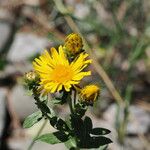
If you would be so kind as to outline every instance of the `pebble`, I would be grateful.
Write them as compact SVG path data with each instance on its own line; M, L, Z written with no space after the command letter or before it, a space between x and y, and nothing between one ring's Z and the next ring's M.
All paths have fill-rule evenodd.
M9 37L11 29L11 25L9 23L5 22L0 22L0 52L1 52L3 47L7 41Z
M138 106L130 106L129 111L130 111L129 120L127 127L127 134L144 134L148 132L150 125L150 121L149 117L150 119L149 113L144 110ZM107 122L113 126L115 126L116 105L114 104L113 104L105 111L104 116L104 118ZM122 115L123 117L123 114Z
M0 88L0 138L2 133L5 117L5 102L6 90L2 88Z
M41 53L44 49L46 47L51 43L47 38L40 37L30 33L17 33L15 36L14 42L13 43L10 49L8 54L7 59L13 62L21 62L26 60L38 53Z
M23 119L37 110L36 105L33 103L35 102L32 96L29 96L23 86L19 85L18 85L14 87L12 91L12 103L14 108L18 115L20 119Z

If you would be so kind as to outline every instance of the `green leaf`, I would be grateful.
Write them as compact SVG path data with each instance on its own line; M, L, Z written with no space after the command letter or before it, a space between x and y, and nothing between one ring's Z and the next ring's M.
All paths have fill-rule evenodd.
M62 100L59 98L54 98L56 99L52 99L52 103L55 104L62 104Z
M75 135L79 137L81 137L84 133L84 125L83 120L79 117L72 115L71 116L71 120L70 118L72 128Z
M0 70L3 70L5 66L6 66L8 62L5 60L1 58L0 59Z
M39 141L45 142L49 144L55 144L65 142L68 140L68 137L65 133L59 131L52 133L50 133L42 135L35 140L41 140Z
M62 92L59 97L54 97L56 98L52 99L53 104L61 104L62 105L67 102L68 96L68 92Z
M106 145L110 143L112 143L112 142L109 138L102 136L98 136L100 137L92 137L86 138L86 141L82 143L81 143L80 147L83 148L99 148L101 146Z
M67 125L65 121L60 118L59 118L56 125L57 129L63 131L68 131L69 127Z
M96 135L105 135L110 133L111 131L107 129L103 128L93 128L91 132L91 134Z
M76 142L74 137L71 137L69 140L64 143L66 147L70 150L72 150L76 148L77 147Z
M137 43L137 45L135 49L131 54L131 56L129 58L130 65L133 65L139 58L140 57L143 55L147 46L147 43L146 45L143 39L141 41Z
M42 119L42 115L41 111L38 111L28 116L25 120L23 124L23 128L30 128L31 127L36 123Z
M60 118L59 118L56 116L52 117L50 120L50 124L55 128L58 130L63 131L68 131L69 127L67 125L65 121Z
M51 112L48 106L47 107L47 103L46 105L44 101L37 103L39 108L43 111L41 112L50 113L51 113Z
M86 130L87 131L91 131L92 129L92 120L88 117L86 116L84 120L84 126Z
M58 117L57 119L57 116L55 116L50 119L50 124L54 127L56 125Z
M67 116L65 119L66 124L70 130L71 129L72 129L70 118L70 116Z
M101 146L97 149L100 150L107 150L108 146L109 145L103 145L105 146Z
M77 103L75 106L75 111L76 115L80 117L81 118L84 116L87 109L87 106L82 103L81 105L81 103Z
M39 97L41 102L43 102L47 103L48 99L48 96L46 95L42 96L44 95L40 95L40 97Z

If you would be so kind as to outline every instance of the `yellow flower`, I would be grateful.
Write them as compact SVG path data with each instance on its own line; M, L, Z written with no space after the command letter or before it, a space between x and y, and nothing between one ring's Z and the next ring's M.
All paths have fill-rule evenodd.
M65 40L64 49L65 49L67 54L75 55L80 53L82 51L83 45L82 39L78 34L74 33L70 34L69 34Z
M80 95L80 97L83 102L87 102L88 103L93 104L93 103L97 98L100 92L100 88L98 86L94 85L87 85L89 86L85 86L82 90L81 88Z
M34 70L39 74L41 82L40 83L44 89L46 93L50 92L53 93L62 90L63 88L67 91L70 91L70 88L73 86L71 85L79 84L81 79L86 76L90 75L92 73L89 71L85 72L81 71L90 63L91 63L91 60L84 60L87 58L88 54L84 53L81 53L75 60L70 63L67 58L63 51L62 45L61 47L60 45L58 52L57 51L55 48L51 48L50 55L45 49L45 51L40 57L35 59L33 63Z

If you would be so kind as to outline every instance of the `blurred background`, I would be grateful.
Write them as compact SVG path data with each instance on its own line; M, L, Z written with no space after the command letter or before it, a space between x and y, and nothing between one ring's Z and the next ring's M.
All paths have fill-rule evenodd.
M94 126L106 127L112 131L109 137L114 141L109 145L108 150L148 150L150 145L150 68L150 0L0 0L0 150L27 150L37 132L44 121L40 122L29 129L23 129L22 124L25 118L37 110L33 99L27 92L23 85L22 77L24 73L32 70L32 60L39 55L45 48L49 48L53 46L57 47L59 44L63 44L66 35L73 32L79 33L87 42L85 48L93 60L93 64L90 67L94 75L85 79L84 83L98 83L101 87L101 96L94 106L87 113L93 120ZM36 150L49 150L53 149L62 150L67 149L61 144L52 146L41 142L36 142L31 149ZM66 116L68 111L66 105L55 108L56 112L62 117ZM43 132L52 132L53 128L47 123Z

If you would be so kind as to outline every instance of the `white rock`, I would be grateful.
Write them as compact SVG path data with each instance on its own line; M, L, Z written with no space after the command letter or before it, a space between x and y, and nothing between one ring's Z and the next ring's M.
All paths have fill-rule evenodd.
M9 23L2 22L4 23L0 22L0 49L1 51L4 45L8 39L10 34L11 27Z
M0 88L0 138L2 133L5 117L5 100L6 94L6 90L2 88Z
M132 134L143 134L147 132L150 124L150 117L148 113L138 106L130 106L129 111L130 111L129 120L127 127L127 133ZM113 106L112 104L104 114L104 119L106 119L110 125L115 126L115 122L116 112L117 106L113 104ZM123 116L123 114L120 114L120 116Z
M9 142L9 147L10 145L11 149L18 150L27 150L29 145L30 145L30 144L32 140L32 138L23 139L19 138L21 139L13 139L10 141ZM53 149L58 150L66 150L66 146L65 148L64 144L58 144L52 145L42 142L35 142L35 143L32 148L32 150L55 150Z
M37 132L38 132L45 121L43 118L42 120L37 123L33 126L31 128L25 129L25 132L26 138L12 139L13 140L9 141L9 145L12 149L27 150L27 149L29 146L33 138L36 136ZM63 144L59 144L53 145L48 144L38 141L36 142L35 143L32 149L33 150L41 150L41 149L45 150L50 149L48 150L55 148L57 150L66 150L64 145ZM50 125L48 120L41 134L42 136L42 134L51 133L57 131L51 126Z
M42 52L44 48L50 44L51 43L47 40L49 39L39 37L35 35L27 33L17 33L15 37L14 41L10 49L7 57L9 61L15 62L27 60L30 56L34 55L34 54Z
M130 107L130 111L129 122L127 128L127 132L130 133L134 134L138 133L143 134L147 132L150 125L150 117L148 113L141 108L137 106L132 106Z
M13 106L19 117L19 118L23 119L37 110L35 103L34 105L35 101L32 97L27 95L27 93L24 89L23 86L18 85L20 86L15 86L13 90L12 91L12 100Z
M81 19L86 18L84 17L88 16L89 12L90 14L90 10L88 6L88 5L80 3L79 3L75 5L75 13L74 11L75 16Z

